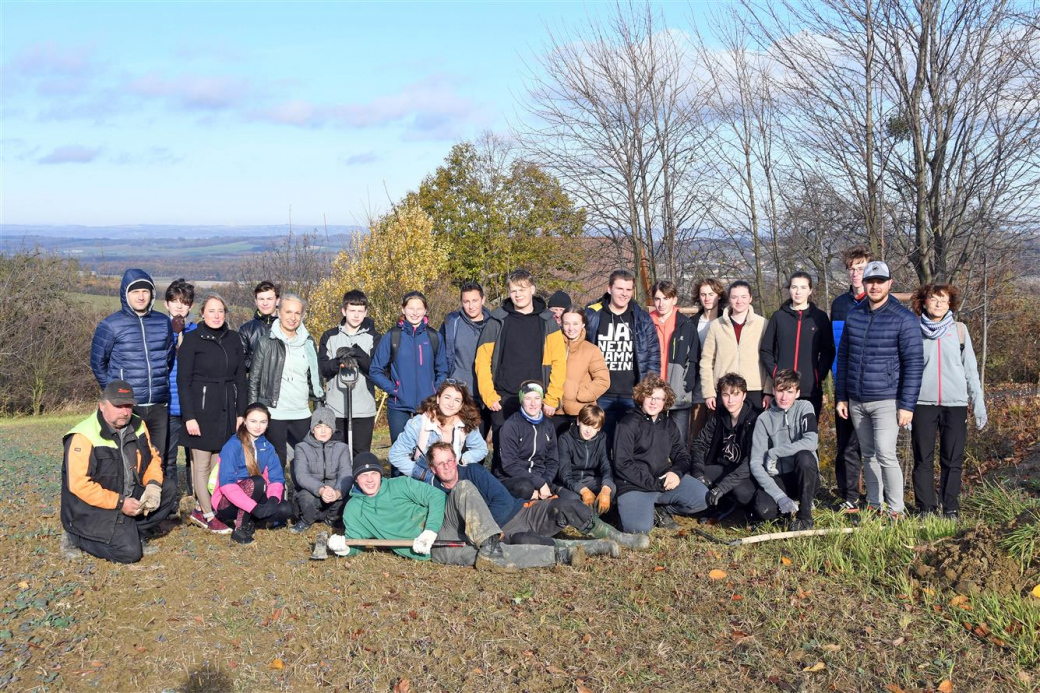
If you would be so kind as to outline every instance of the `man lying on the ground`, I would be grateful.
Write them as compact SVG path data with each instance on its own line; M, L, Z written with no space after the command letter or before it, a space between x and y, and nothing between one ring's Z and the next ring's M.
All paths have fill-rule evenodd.
M636 535L622 533L603 522L580 500L552 497L545 500L524 501L513 497L502 483L481 465L458 465L455 453L450 443L439 441L429 447L428 456L431 468L436 477L434 486L449 493L467 481L477 489L496 522L502 529L504 544L542 544L549 546L583 547L587 554L594 555L613 548L598 542L552 539L570 525L582 534L637 550L649 549L649 536L640 534Z
M501 530L475 486L468 482L461 482L447 495L432 486L407 477L383 478L382 465L372 453L361 453L355 459L353 468L354 484L344 511L344 534L331 537L328 542L328 549L341 556L356 554L359 549L345 545L347 539L394 539L413 540L412 546L393 549L399 555L418 560L432 559L439 563L476 567L485 570L513 571L522 568L572 564L575 558L584 556L584 550L540 545L500 545ZM461 546L436 546L435 541L461 543Z

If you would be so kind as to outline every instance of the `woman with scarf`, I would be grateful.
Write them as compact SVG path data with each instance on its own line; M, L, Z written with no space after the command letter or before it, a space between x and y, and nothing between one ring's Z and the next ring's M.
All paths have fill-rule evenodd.
M521 384L519 394L522 408L506 420L501 431L501 461L493 470L494 474L514 497L524 500L546 499L554 495L567 499L579 499L579 495L560 485L557 478L559 467L556 432L551 420L545 416L542 406L544 391L543 385L537 381L528 380Z
M912 310L920 316L924 350L924 370L921 390L913 418L911 435L914 459L913 482L917 509L922 515L937 514L940 503L944 517L956 519L959 509L959 501L967 428L967 412L970 399L977 428L981 430L987 424L987 414L978 372L978 367L971 340L965 325L954 320L961 301L960 292L955 286L943 284L926 284L915 291L911 300ZM934 478L935 441L939 435L940 462L939 498L936 497Z
M390 448L389 459L395 473L432 483L435 478L428 464L427 453L432 444L441 440L451 444L459 464L482 464L488 453L487 443L480 430L481 417L475 403L464 383L450 378L439 385L435 394L424 400L417 415L409 420L401 434Z
M178 391L183 428L182 439L191 451L192 488L196 498L196 506L189 518L191 522L214 533L225 534L233 530L215 517L207 482L217 453L242 422L247 402L244 357L239 333L228 328L226 321L227 305L221 296L211 293L202 300L201 320L195 329L185 333L178 354Z

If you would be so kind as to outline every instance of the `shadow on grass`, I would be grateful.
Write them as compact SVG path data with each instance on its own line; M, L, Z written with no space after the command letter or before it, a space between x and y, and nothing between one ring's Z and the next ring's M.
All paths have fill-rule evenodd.
M189 674L185 682L178 690L184 693L220 693L234 690L234 683L232 678L224 671L218 667L211 664L205 664L199 669Z

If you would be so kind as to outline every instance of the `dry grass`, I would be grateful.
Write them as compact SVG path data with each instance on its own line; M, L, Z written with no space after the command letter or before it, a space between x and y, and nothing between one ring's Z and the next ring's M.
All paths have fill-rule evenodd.
M958 690L1028 690L1034 682L1009 650L981 639L933 610L926 601L901 597L887 584L856 573L819 570L806 555L784 562L790 551L780 544L737 550L701 542L691 533L655 533L652 552L592 561L584 570L561 568L504 576L409 561L384 553L310 563L306 539L284 532L259 532L255 544L242 548L192 527L179 527L158 542L162 552L130 567L90 559L67 563L58 554L60 437L80 416L0 422L0 584L0 690L309 690L321 688L389 691L405 678L413 691L564 690L826 690L933 689L951 679ZM726 578L710 580L711 570L724 570Z

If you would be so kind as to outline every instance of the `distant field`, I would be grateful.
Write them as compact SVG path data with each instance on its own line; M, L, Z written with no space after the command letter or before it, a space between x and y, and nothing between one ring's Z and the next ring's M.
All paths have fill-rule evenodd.
M121 302L118 296L107 296L83 293L72 294L75 299L91 307L113 311L119 310L121 306Z

